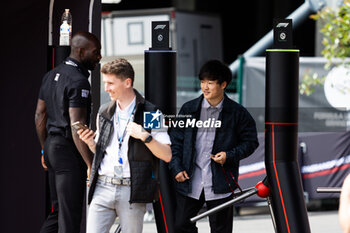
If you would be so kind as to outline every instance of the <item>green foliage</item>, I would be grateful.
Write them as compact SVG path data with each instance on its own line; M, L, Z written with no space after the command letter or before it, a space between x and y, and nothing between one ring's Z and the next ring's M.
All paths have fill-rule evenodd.
M302 82L299 87L299 90L300 94L303 94L308 96L312 94L315 90L315 87L319 85L323 85L325 80L325 77L318 77L320 76L316 73L311 74L311 73L312 72L308 71L304 74Z
M340 58L344 59L350 56L350 0L345 0L343 5L336 11L331 9L327 7L320 11L316 14L309 16L315 20L320 20L323 25L320 31L324 37L322 43L324 45L324 49L322 50L322 54L328 61L325 67L327 69L331 68L333 58Z
M328 7L323 8L323 9L315 14L311 15L310 18L320 21L323 26L320 31L324 37L322 41L324 48L321 53L327 60L327 61L324 67L327 71L328 70L335 65L349 65L350 62L345 60L345 58L350 57L350 0L344 0L344 4L338 9L334 10ZM313 86L319 85L324 83L325 78L323 76L319 79L317 74L312 74L306 73L303 77L302 82L300 86L300 93L303 94L310 95L314 90ZM340 58L342 62L335 64L334 62L334 58Z

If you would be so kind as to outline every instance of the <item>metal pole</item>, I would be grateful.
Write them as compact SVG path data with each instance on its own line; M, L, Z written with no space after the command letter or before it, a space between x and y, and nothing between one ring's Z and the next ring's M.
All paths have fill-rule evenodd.
M243 76L244 66L245 60L243 56L240 56L239 58L240 64L239 62L239 67L237 81L237 87L238 99L238 103L241 104L242 104L242 92Z
M271 197L269 196L266 198L270 212L271 217L274 229L276 233L277 233L276 222L273 210L271 203Z
M192 223L196 222L201 219L208 216L218 212L219 211L234 204L251 196L256 194L258 191L258 189L256 188L252 188L252 189L246 192L238 197L231 200L218 206L207 211L197 216L190 219L190 220Z
M341 189L343 188L340 187L318 187L317 189L317 193L341 193Z
M53 41L52 37L53 31L52 18L53 14L54 0L50 0L49 9L49 14L48 31L48 45L51 46L53 45L52 41Z
M263 37L249 49L242 55L245 58L256 56L265 52L265 48L266 50L273 42L273 30L271 30ZM311 13L318 10L312 5L310 5L309 1L305 1L303 4L288 16L285 18L292 19L294 27L298 27L303 21L309 17L310 13ZM234 76L238 70L239 66L239 58L238 58L229 66L233 74ZM320 8L324 5L320 5L318 7Z

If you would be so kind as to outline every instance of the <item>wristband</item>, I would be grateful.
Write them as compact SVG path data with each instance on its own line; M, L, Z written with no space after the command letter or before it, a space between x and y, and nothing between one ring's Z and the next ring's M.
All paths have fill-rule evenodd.
M153 138L151 134L150 135L149 134L143 142L145 143L148 143L152 141Z
M44 150L42 148L41 153L43 156L44 154Z

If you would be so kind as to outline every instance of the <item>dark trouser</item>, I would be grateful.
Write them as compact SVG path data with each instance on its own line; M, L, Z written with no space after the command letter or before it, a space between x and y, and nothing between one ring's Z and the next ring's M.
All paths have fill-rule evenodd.
M50 192L52 211L45 221L41 229L40 233L79 233L82 214L83 203L86 183L86 166L80 154L77 150L73 142L57 135L50 135L45 142L44 153L45 162L48 168Z
M175 221L175 233L197 233L198 230L195 223L190 223L190 218L195 217L206 202L206 204L208 210L213 208L219 205L232 199L232 194L230 197L216 200L209 201L205 201L204 192L202 192L199 200L194 199L177 193L177 203ZM230 206L210 216L209 215L209 220L211 231L211 233L232 233L233 221L233 206Z

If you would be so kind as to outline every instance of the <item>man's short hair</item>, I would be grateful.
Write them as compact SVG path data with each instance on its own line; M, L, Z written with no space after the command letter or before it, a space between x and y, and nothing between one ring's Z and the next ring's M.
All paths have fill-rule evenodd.
M132 85L133 85L135 73L133 68L131 64L125 59L124 58L120 58L113 61L107 63L103 65L101 69L101 73L106 74L113 74L120 78L124 80L128 78L130 78L132 81Z
M207 62L201 67L199 74L199 80L209 80L214 81L216 80L220 85L224 82L226 82L228 86L232 79L232 73L228 66L218 60L211 60Z

